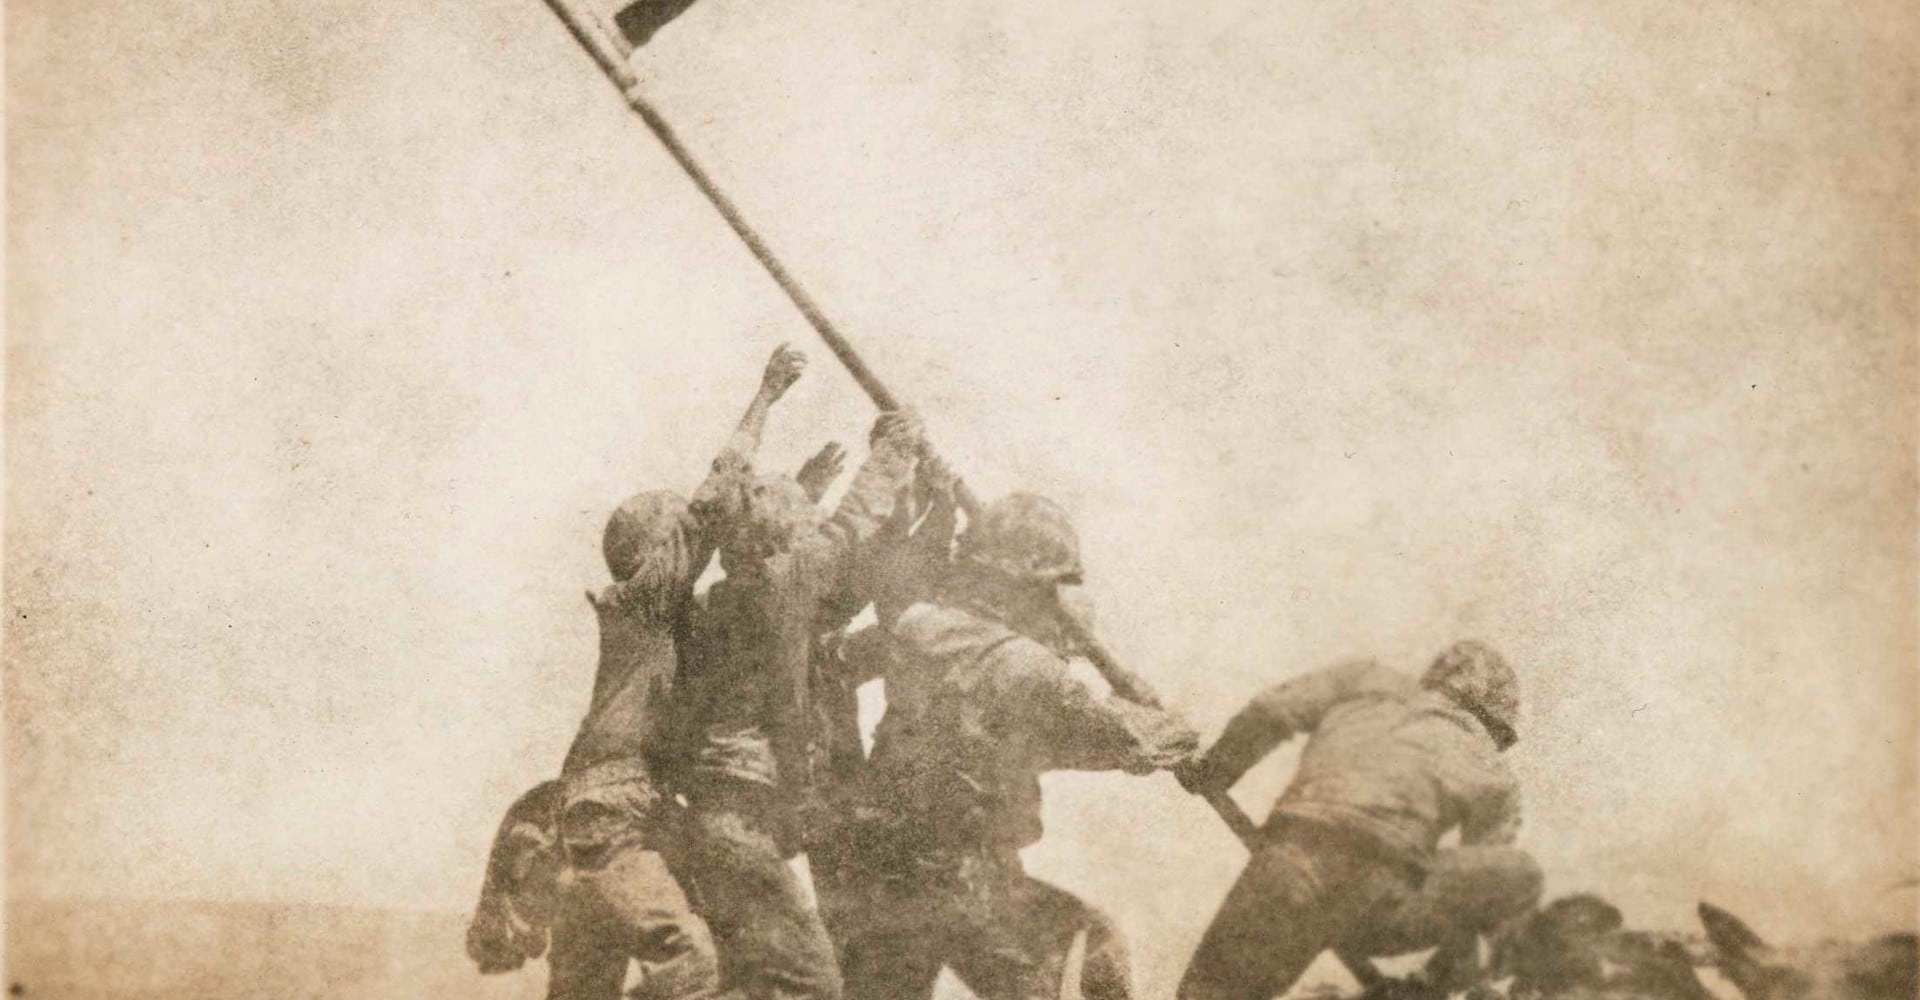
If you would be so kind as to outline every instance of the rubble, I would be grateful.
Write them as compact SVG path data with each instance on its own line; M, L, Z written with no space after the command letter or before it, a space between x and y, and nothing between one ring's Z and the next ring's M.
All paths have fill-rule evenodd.
M1755 1000L1911 1000L1920 995L1920 944L1913 933L1888 934L1869 941L1826 940L1807 945L1782 947L1771 946L1739 918L1705 901L1698 907L1704 933L1657 932L1626 929L1621 911L1597 895L1577 894L1555 900L1507 928L1489 944L1490 957L1475 984L1451 995L1425 984L1418 975L1388 979L1358 993L1325 983L1294 992L1295 1000Z

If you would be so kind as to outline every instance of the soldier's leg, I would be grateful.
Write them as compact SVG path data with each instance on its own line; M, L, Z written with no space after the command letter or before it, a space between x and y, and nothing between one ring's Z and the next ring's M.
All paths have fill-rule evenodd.
M1470 984L1478 969L1478 938L1536 907L1543 891L1543 872L1527 852L1512 847L1465 847L1438 852L1422 885L1394 892L1385 897L1341 945L1342 952L1370 956L1390 956L1435 948L1439 949L1427 965L1427 977L1432 983L1449 988Z
M1035 937L1051 942L1057 951L1061 972L1075 936L1085 933L1084 955L1079 980L1080 994L1086 1000L1130 1000L1133 994L1130 954L1124 937L1108 915L1073 894L1041 881L1028 878L1029 892L1034 901L1031 909L1045 921L1046 930ZM1059 995L1057 982L1054 995Z
M617 850L604 869L590 876L598 885L600 901L606 908L619 944L639 962L642 980L630 996L635 1000L707 1000L719 991L719 963L707 923L693 913L686 896L659 853L637 848Z
M693 841L689 855L707 918L719 947L725 981L753 1000L838 1000L843 990L834 951L821 919L792 869L787 865L767 817L767 805L754 793L741 790L702 791L692 802Z
M983 1000L1051 1000L1061 995L1066 966L1076 936L1087 933L1086 955L1079 982L1085 1000L1125 1000L1131 996L1130 964L1122 936L1108 917L1071 893L1025 875L1016 852L1003 855L980 859L964 879L969 893L954 910L953 935L958 944L950 956L950 964L963 983Z
M1287 991L1321 952L1343 940L1360 918L1371 909L1387 884L1406 879L1362 852L1325 839L1289 836L1283 829L1254 853L1205 933L1178 989L1179 1000L1269 1000Z
M809 855L824 916L838 952L846 1000L931 1000L945 951L948 929L939 915L936 893L918 877L919 846L895 838L883 823L847 826L838 841Z
M571 805L562 819L563 837L574 873L567 909L571 933L579 942L577 968L567 976L592 985L596 997L605 978L612 976L616 995L631 958L640 964L643 979L634 996L648 1000L708 1000L719 990L719 967L712 938L704 921L693 912L685 893L662 856L649 846L645 829L637 821L596 801ZM607 972L608 962L590 960L592 954L615 955L618 966Z
M809 871L812 877L814 896L822 921L836 950L840 950L849 936L857 932L865 905L862 900L862 881L857 859L841 839L826 839L821 843L810 844L807 853Z
M556 916L548 952L549 974L547 1000L619 1000L630 957L601 937L598 924L579 903L583 892L569 891Z
M928 909L915 903L890 906L877 906L847 924L840 952L846 1000L931 1000L945 950L944 930L925 918Z

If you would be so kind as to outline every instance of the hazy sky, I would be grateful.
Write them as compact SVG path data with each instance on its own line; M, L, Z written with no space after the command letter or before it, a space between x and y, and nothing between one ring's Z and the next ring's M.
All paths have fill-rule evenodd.
M704 1L643 54L650 92L725 186L984 494L1038 488L1076 513L1106 640L1211 731L1265 683L1363 653L1412 670L1455 637L1485 637L1519 665L1529 706L1515 761L1551 891L1602 888L1639 924L1680 925L1706 896L1783 935L1881 929L1914 911L1916 726L1914 18L1896 1L1492 2ZM554 771L589 692L600 523L630 491L694 484L779 340L813 348L817 364L774 419L768 461L792 464L828 436L863 443L870 408L538 0L139 3L15 0L8 15L7 704L9 884L13 893L274 898L454 908L469 904L496 818L517 791ZM1242 860L1239 846L1168 777L1054 779L1035 869L1109 906L1133 935L1146 982L1167 983ZM1260 811L1287 772L1276 764L1242 789Z

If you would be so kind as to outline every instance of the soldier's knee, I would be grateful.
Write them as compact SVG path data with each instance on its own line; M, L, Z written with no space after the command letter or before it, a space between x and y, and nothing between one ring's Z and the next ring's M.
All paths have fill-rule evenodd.
M1513 917L1536 908L1544 891L1544 874L1538 862L1526 851L1510 847L1476 847L1444 852L1429 884L1429 892L1438 904L1438 910L1454 923L1465 923L1475 930L1483 932Z
M1516 849L1507 849L1508 856L1500 867L1500 874L1496 888L1496 904L1491 918L1497 922L1538 907L1544 891L1544 873L1538 862L1527 852Z

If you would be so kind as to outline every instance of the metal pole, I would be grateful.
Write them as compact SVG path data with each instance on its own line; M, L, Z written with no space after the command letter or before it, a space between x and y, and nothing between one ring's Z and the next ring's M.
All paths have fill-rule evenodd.
M628 104L710 202L863 389L883 411L900 409L899 401L875 375L741 215L738 209L681 142L673 128L641 93L638 81L621 50L592 19L567 0L547 0L549 5L617 87Z
M884 385L742 216L732 201L716 184L681 142L672 127L646 99L620 45L611 40L593 18L576 7L573 0L545 0L620 92L628 105L647 126L797 308L866 394L883 412L902 408L898 398ZM1164 707L1163 701L1143 677L1121 665L1103 645L1070 616L1061 615L1067 629L1119 696L1149 707ZM1259 829L1224 791L1203 796L1239 839L1251 847ZM957 487L956 503L973 518L981 507L977 498L962 480Z

